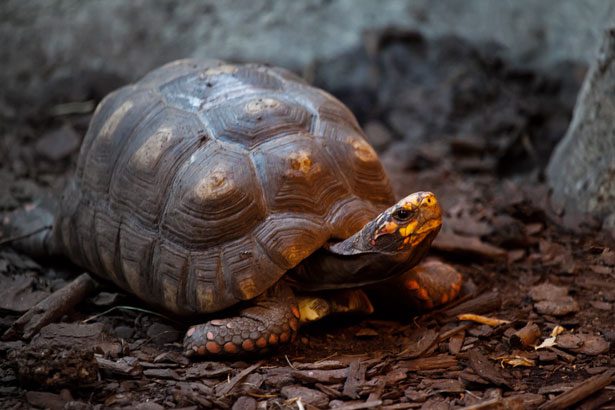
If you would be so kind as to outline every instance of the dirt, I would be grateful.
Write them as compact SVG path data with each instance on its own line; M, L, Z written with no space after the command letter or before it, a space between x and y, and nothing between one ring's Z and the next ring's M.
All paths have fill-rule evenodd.
M558 211L549 204L542 171L554 146L564 134L585 69L567 64L537 73L502 60L493 46L472 46L452 37L427 42L419 34L388 31L368 35L365 48L312 67L312 77L346 102L358 116L381 155L399 194L426 189L436 192L446 212L445 225L429 256L449 263L465 275L465 283L461 298L435 311L415 312L375 301L378 308L372 316L339 316L303 327L298 342L259 358L192 362L181 355L181 339L188 322L154 310L103 281L94 292L28 339L17 337L0 342L0 408L237 408L393 408L602 408L615 408L613 383L615 322L612 318L615 295L615 253L613 238L594 230L590 220L584 233L560 229ZM31 204L46 189L60 187L74 166L79 140L84 134L95 103L118 84L91 77L92 85L84 80L71 83L76 89L42 90L46 98L27 105L0 103L0 212ZM76 278L83 271L61 260L34 260L11 249L10 242L0 248L1 315L0 334L8 330L23 313ZM335 87L335 73L344 72L356 82Z

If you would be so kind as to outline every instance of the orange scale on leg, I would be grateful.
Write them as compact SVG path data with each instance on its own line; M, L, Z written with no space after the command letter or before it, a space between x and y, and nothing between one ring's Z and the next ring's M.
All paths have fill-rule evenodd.
M275 334L271 334L269 337L269 343L270 345L274 345L278 343L278 336Z
M207 350L205 346L199 346L196 350L197 353L202 356L206 354Z
M430 301L430 297L429 293L426 288L419 288L417 291L417 296L422 300L426 301Z
M253 341L250 339L245 339L242 344L242 348L247 351L251 351L254 350L255 346Z
M285 332L283 332L280 336L279 338L282 343L285 343L289 341L290 337L289 333Z
M220 353L221 349L220 345L218 343L214 342L207 342L205 346L205 347L210 353L214 353L215 354Z
M292 330L296 332L298 329L298 321L296 319L292 319L289 321L289 325Z
M264 337L260 337L260 338L256 340L256 345L260 348L265 348L267 345L267 341Z
M405 284L408 289L415 290L420 289L420 286L416 280L412 279L408 280L407 280Z
M300 319L300 312L297 306L293 305L291 307L292 314L296 317L294 318Z
M238 349L236 345L232 342L228 342L224 344L224 351L231 354L237 353Z

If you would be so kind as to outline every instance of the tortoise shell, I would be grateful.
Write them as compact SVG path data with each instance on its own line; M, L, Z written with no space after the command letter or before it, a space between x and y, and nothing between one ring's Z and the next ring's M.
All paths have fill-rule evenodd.
M262 293L302 260L332 239L346 239L394 201L394 196L377 155L366 140L353 114L340 102L322 90L310 86L286 70L259 65L229 65L217 60L179 60L152 71L138 82L111 93L98 105L81 148L76 173L64 193L52 239L72 260L151 303L178 313L204 313L217 311Z

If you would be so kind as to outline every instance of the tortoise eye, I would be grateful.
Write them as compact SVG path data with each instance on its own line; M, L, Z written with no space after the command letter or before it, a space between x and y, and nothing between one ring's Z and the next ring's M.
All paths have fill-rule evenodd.
M410 219L411 215L412 215L410 211L407 210L402 208L397 210L393 213L394 218L399 220L404 221Z

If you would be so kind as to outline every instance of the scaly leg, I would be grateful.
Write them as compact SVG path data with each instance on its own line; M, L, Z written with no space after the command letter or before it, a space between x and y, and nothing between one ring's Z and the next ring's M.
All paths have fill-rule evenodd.
M263 352L274 346L287 343L294 340L297 334L300 316L295 297L291 289L283 283L279 283L264 294L254 300L254 305L240 311L238 316L222 319L216 319L192 327L188 330L184 339L184 355L189 356L203 356L232 355Z
M400 313L400 307L422 310L426 310L450 302L458 296L462 285L462 275L450 265L435 260L421 263L404 274L381 283L370 287L369 292L378 305Z

